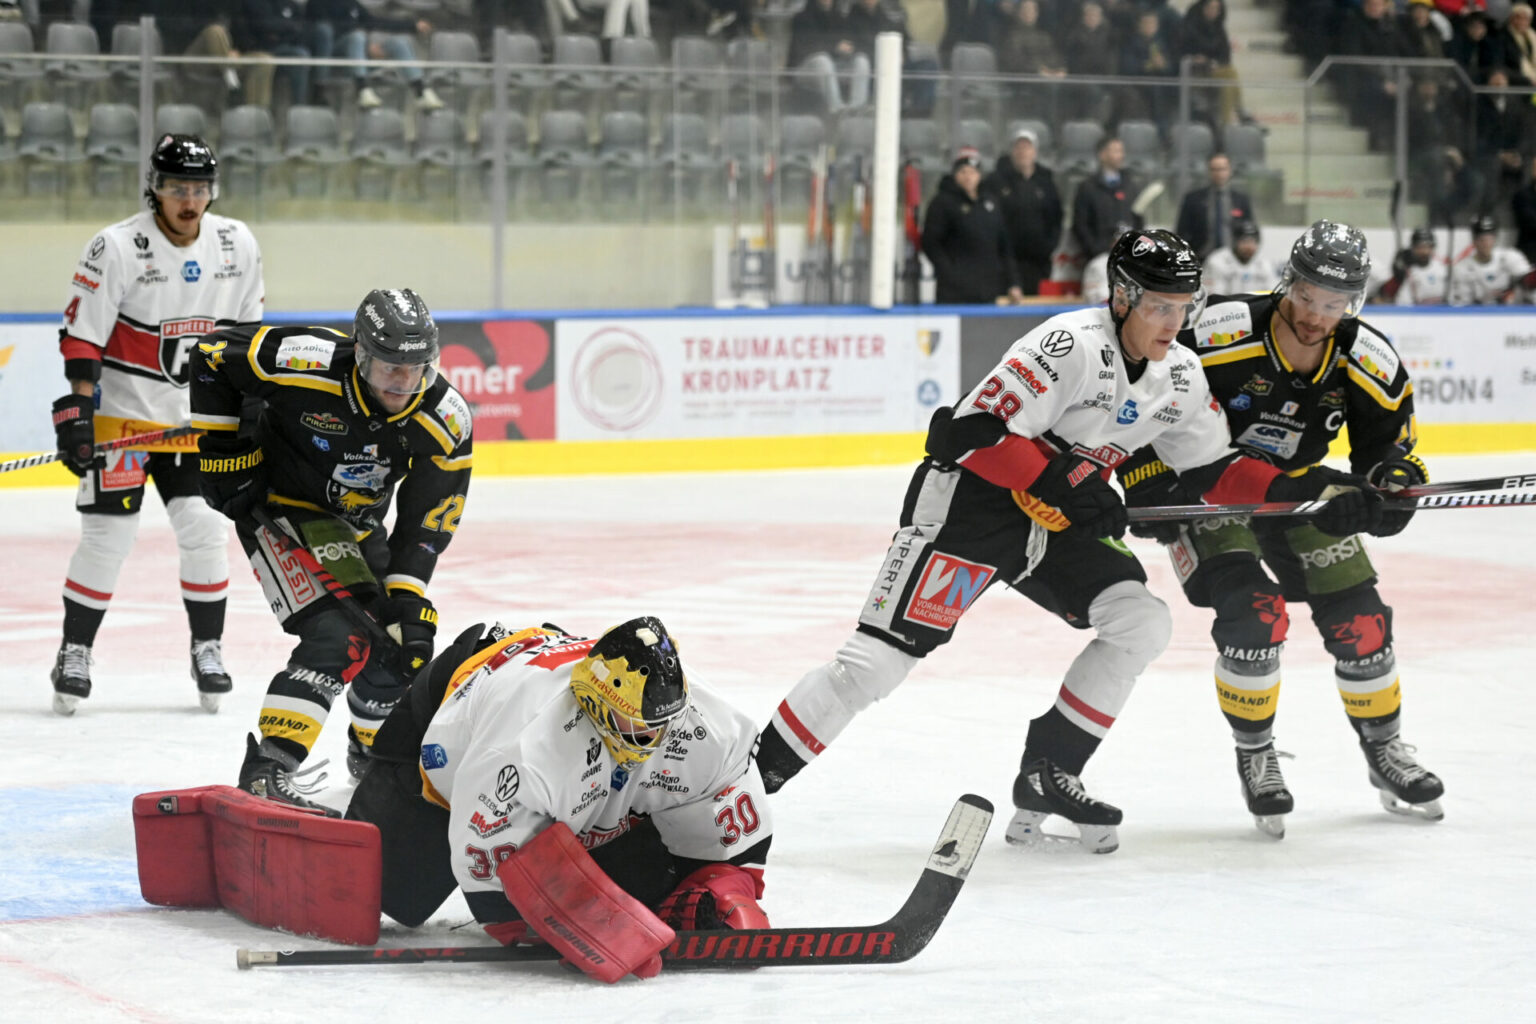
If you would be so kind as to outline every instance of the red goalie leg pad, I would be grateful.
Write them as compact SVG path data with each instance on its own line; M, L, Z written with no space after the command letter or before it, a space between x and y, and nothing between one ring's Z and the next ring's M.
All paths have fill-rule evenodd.
M499 865L497 874L510 901L538 934L588 975L611 984L631 973L647 978L660 971L660 951L673 942L676 933L639 902L621 889L595 862L566 825L557 821Z
M704 865L688 875L662 904L657 914L673 927L685 930L763 928L771 927L768 917L755 900L764 892L760 868L746 868L726 863Z
M346 943L370 945L378 941L382 872L379 832L371 823L326 818L322 814L269 801L227 785L141 795L134 804L142 892L147 901L168 906L221 906L256 924Z

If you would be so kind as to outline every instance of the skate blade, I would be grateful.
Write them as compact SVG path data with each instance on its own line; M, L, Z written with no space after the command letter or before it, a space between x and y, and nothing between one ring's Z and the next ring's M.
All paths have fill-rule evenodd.
M210 714L216 714L220 709L221 701L224 695L223 693L213 692L199 692L199 701L200 705L204 711Z
M1254 815L1254 824L1260 832L1277 840L1285 838L1285 815L1281 814L1275 815Z
M1378 789L1378 795L1384 809L1396 815L1432 822L1443 821L1444 815L1438 799L1431 800L1418 804L1411 804L1401 800L1388 791Z
M1082 851L1097 854L1108 854L1118 849L1117 826L1077 824L1061 819L1077 829L1079 834L1075 836L1047 832L1041 825L1051 815L1045 812L1017 810L1005 833L1005 839L1009 844L1045 852Z
M52 708L54 712L62 716L72 716L81 700L79 696L55 692L53 696Z

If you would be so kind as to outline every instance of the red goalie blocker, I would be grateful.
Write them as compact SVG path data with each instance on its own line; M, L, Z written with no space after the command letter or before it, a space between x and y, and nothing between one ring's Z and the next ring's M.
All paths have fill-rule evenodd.
M379 934L382 866L378 828L368 822L340 820L270 801L229 786L210 786L143 794L134 798L133 809L141 893L149 904L180 907L223 907L256 924L350 944L373 945Z

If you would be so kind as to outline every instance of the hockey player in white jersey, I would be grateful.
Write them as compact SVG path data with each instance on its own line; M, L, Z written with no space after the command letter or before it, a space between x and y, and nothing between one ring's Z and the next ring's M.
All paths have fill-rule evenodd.
M383 836L383 912L409 927L423 923L457 887L486 931L503 943L530 941L530 928L588 973L610 982L631 973L647 978L661 969L657 953L671 941L671 929L766 928L770 923L757 903L773 827L761 779L751 761L757 731L750 719L692 678L661 621L649 616L630 620L591 640L548 626L510 631L498 624L471 627L422 671L376 735L371 764L349 804L348 817L375 823ZM583 948L602 948L604 963L582 956Z
M135 536L147 480L152 480L166 507L179 547L181 591L191 630L191 668L203 708L213 712L232 684L220 657L228 576L226 523L198 494L196 437L186 436L138 449L118 449L100 460L91 451L96 443L188 424L188 351L203 336L226 327L260 324L264 291L260 251L245 223L207 212L218 195L217 157L205 141L194 135L166 134L154 146L145 194L149 209L100 231L87 245L74 270L60 337L69 393L53 403L53 419L61 461L81 478L76 499L83 529L63 586L64 636L51 674L55 711L68 716L90 692L93 643Z
M1409 246L1398 251L1394 257L1391 276L1376 291L1373 301L1380 303L1393 303L1399 306L1438 305L1447 302L1447 272L1445 261L1435 258L1436 241L1432 229L1420 226L1412 232Z
M1480 216L1472 223L1473 252L1457 261L1451 268L1450 292L1452 306L1508 304L1520 301L1523 293L1536 288L1536 275L1526 257L1517 249L1497 245L1497 223L1492 216Z
M1271 261L1259 253L1261 234L1258 225L1250 220L1240 220L1233 226L1231 247L1217 248L1206 257L1203 270L1203 282L1209 295L1226 295L1270 290L1279 279L1279 268Z
M1124 706L1138 675L1167 645L1171 625L1167 606L1147 590L1145 571L1120 538L1128 524L1125 506L1105 477L1137 447L1149 444L1209 501L1327 499L1317 521L1357 530L1380 511L1380 498L1360 479L1326 469L1290 477L1231 448L1225 412L1212 399L1197 357L1173 343L1179 331L1197 320L1204 303L1200 263L1193 247L1169 231L1125 233L1111 248L1108 269L1113 292L1110 306L1058 314L1013 344L997 367L954 407L939 409L929 426L927 452L908 490L898 531L859 615L857 628L831 662L806 674L782 702L762 735L757 761L772 794L832 742L861 710L890 694L923 657L949 640L961 616L990 585L1002 582L1075 627L1096 632L1071 666L1050 709L1030 723L1013 795L1017 812L1006 832L1011 842L1029 845L1049 840L1040 825L1052 813L1078 825L1080 845L1097 853L1117 849L1120 810L1088 796L1078 777Z

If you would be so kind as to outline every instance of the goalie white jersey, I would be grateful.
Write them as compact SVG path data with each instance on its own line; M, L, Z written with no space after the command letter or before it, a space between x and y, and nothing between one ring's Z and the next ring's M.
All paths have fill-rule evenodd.
M1056 315L1020 339L1005 353L1000 364L956 408L956 422L969 415L993 415L1005 421L1009 432L1043 440L1058 452L1070 451L1110 469L1148 443L1176 473L1204 466L1233 453L1225 414L1212 397L1198 356L1176 343L1162 361L1148 361L1138 379L1130 381L1109 308L1101 307Z
M688 669L690 709L671 725L649 757L624 773L571 693L571 671L597 640L526 629L476 654L456 672L423 736L420 755L425 798L448 809L454 874L464 891L502 891L495 866L555 821L563 821L589 850L617 838L648 815L673 856L724 862L772 836L772 823L760 776L750 761L758 729L750 719L694 679Z
M260 249L244 222L210 213L203 216L198 239L185 249L173 245L158 228L153 213L147 210L98 232L86 246L74 270L64 316L61 349L66 359L99 358L102 364L95 427L98 442L189 422L188 368L190 347L205 335L234 326L261 323L264 293ZM196 446L190 438L148 448L170 450Z

